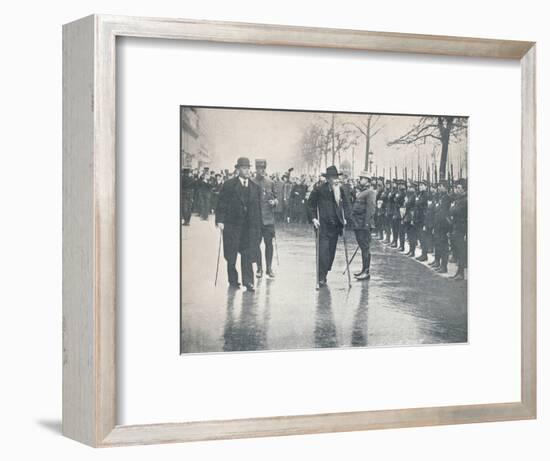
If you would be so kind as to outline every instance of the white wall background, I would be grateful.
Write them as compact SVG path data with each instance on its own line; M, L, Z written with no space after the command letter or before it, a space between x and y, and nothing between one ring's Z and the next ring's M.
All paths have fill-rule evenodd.
M543 310L550 293L544 282L549 275L548 260L550 249L544 237L550 223L550 216L541 201L550 191L544 180L549 174L549 165L543 154L544 141L550 136L545 131L545 113L550 103L545 84L549 79L550 53L547 48L550 38L544 2L526 0L509 5L494 1L464 1L444 4L440 1L378 1L342 0L338 2L274 1L269 2L205 0L191 2L83 0L79 2L60 1L56 2L21 1L4 5L0 33L2 46L0 158L0 303L2 315L0 342L2 352L0 396L3 459L24 459L42 455L51 458L108 459L161 457L165 459L330 459L352 457L380 459L465 460L469 459L546 460L550 452L547 436L550 430L550 407L545 392L546 377L549 367L546 353L550 343L542 332L549 331L550 320ZM61 398L61 24L94 12L115 14L180 17L438 34L531 40L538 41L539 119L539 204L539 419L534 421L378 431L100 450L92 450L60 436ZM503 215L501 223L495 223L498 232L505 232L507 218ZM499 264L506 264L505 254Z

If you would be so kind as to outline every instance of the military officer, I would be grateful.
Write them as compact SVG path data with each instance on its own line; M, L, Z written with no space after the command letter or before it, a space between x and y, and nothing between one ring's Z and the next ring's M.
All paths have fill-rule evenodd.
M224 183L220 192L216 214L216 223L223 234L223 241L224 257L227 262L228 279L230 287L239 288L238 274L235 267L237 255L240 252L241 268L241 275L243 284L249 292L254 292L254 276L252 264L256 258L261 236L262 217L261 202L261 191L259 186L250 180L250 160L245 157L240 157L235 166L237 175Z
M361 250L362 258L362 267L360 272L353 273L357 280L366 280L370 279L370 269L371 255L370 251L371 231L374 225L374 217L376 210L376 192L370 188L370 180L366 171L363 171L359 176L358 192L352 210L351 221L355 234L357 242Z
M394 241L393 248L399 246L398 250L402 252L404 251L405 237L405 225L403 224L403 220L405 213L406 184L404 180L397 180L397 191L394 200L394 212L393 219Z
M403 219L403 223L405 227L406 236L409 243L409 252L405 254L411 257L415 256L415 252L417 243L416 229L414 223L414 212L416 197L416 182L410 181L408 185L407 195L406 195L404 204L405 210L405 214Z
M263 238L265 249L266 275L271 278L275 277L272 267L273 255L273 240L275 237L275 209L278 203L276 185L268 176L266 172L267 162L264 158L255 160L256 172L253 181L259 186L261 195L261 210L262 214L261 237L260 244ZM258 254L256 259L257 267L256 277L261 278L263 274L262 254L260 245L258 246Z
M414 214L414 223L416 234L421 246L422 252L420 256L415 259L422 262L427 261L427 242L425 224L426 211L428 204L428 197L427 188L428 184L426 180L421 180L419 183L419 190L416 196Z
M322 286L326 285L327 274L331 270L335 255L338 238L343 233L347 220L351 213L349 200L344 189L341 185L339 179L340 174L335 166L329 166L323 176L326 177L326 182L320 185L312 191L308 200L308 206L313 225L319 234L319 285Z
M466 246L467 224L467 183L466 179L460 179L456 182L455 191L455 201L451 207L450 212L452 223L452 239L455 252L455 256L458 267L456 273L452 278L456 280L464 280L464 273L466 262Z
M448 194L448 184L446 180L441 180L438 184L438 199L434 208L434 234L435 258L431 265L438 273L448 273L448 268L449 246L448 235L450 228L450 220L449 213L451 202L450 196Z

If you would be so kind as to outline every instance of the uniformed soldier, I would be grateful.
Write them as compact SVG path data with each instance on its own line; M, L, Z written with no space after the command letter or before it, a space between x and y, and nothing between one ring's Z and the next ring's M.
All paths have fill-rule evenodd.
M377 207L375 215L376 237L379 241L384 239L384 217L385 213L383 196L385 192L384 185L384 177L378 177L375 182L377 191L376 198Z
M182 224L189 227L192 214L194 196L195 192L195 181L192 174L192 170L187 167L182 168L181 181L181 215L183 223Z
M254 276L252 264L256 258L261 236L262 217L261 210L261 198L260 187L250 180L250 162L248 158L240 157L235 166L237 173L235 177L226 181L221 189L216 214L216 223L223 234L223 241L224 257L227 262L228 280L231 287L236 288L240 287L237 271L235 267L237 255L240 252L242 282L248 291L254 292Z
M416 229L414 223L414 212L416 197L416 184L411 180L408 185L407 195L406 195L404 204L405 208L405 214L403 219L403 223L405 227L406 236L409 243L409 252L405 254L411 257L415 256L415 252L417 243Z
M376 192L370 188L370 180L366 171L362 171L359 176L358 192L352 208L352 217L351 221L355 234L357 242L361 250L362 258L362 267L360 272L353 273L357 280L366 280L370 279L370 269L371 255L370 250L371 234L371 230L374 225L374 217L376 210Z
M467 183L466 179L459 179L456 183L455 191L456 197L450 211L452 222L452 239L455 251L455 256L458 267L456 274L452 278L456 280L464 280L464 272L466 264L466 246L467 224Z
M418 186L419 190L416 196L414 214L414 220L415 232L420 243L422 251L421 255L415 259L422 262L427 261L427 244L425 222L426 210L428 205L427 180L421 180Z
M339 178L340 174L335 166L329 166L323 176L325 176L327 181L313 190L308 200L309 214L313 217L312 222L319 235L319 285L322 286L326 285L327 274L331 270L335 255L338 238L343 233L347 218L351 213L349 200L344 189L340 184Z
M255 160L256 172L253 181L260 187L261 197L261 210L262 214L261 237L260 244L263 238L265 249L266 275L271 278L275 277L272 267L273 255L273 240L275 237L275 209L278 203L275 183L268 177L266 172L267 162L264 158ZM258 254L256 260L257 268L256 277L261 278L263 275L262 254L260 245L258 246Z
M449 244L448 235L450 229L450 217L449 212L451 204L451 200L448 194L448 183L445 179L438 182L438 200L435 205L434 212L434 235L435 257L431 265L438 273L448 273Z
M393 217L393 225L395 236L395 247L397 247L397 241L399 241L399 246L398 250L402 252L404 251L405 237L405 226L403 223L403 219L405 215L405 199L407 194L406 191L406 183L403 179L397 181L397 185L398 189L394 199L395 205L395 209Z
M385 179L385 184L384 191L382 195L383 224L384 234L384 238L383 242L387 245L391 244L391 219L390 196L392 191L391 187L392 183L389 179Z
M397 248L398 234L398 230L395 226L394 218L396 210L396 204L395 200L398 193L397 179L393 179L391 182L391 187L388 197L387 219L389 228L388 233L390 236L390 248Z

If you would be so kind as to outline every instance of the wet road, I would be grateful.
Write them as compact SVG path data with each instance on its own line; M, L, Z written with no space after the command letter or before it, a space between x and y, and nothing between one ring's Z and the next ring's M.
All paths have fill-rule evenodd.
M256 293L228 288L225 262L222 253L217 288L214 283L219 234L212 221L206 222L193 217L191 226L182 228L182 276L181 351L185 353L349 347L410 345L467 342L467 281L454 281L436 274L427 267L373 240L371 271L372 279L366 282L352 281L352 288L348 290L347 277L342 275L345 268L343 244L340 238L333 268L328 277L328 286L315 291L315 240L310 226L281 225L276 229L280 265L274 256L275 279L257 279ZM356 247L352 232L348 232L348 250L351 255ZM361 268L359 254L352 264L352 272Z

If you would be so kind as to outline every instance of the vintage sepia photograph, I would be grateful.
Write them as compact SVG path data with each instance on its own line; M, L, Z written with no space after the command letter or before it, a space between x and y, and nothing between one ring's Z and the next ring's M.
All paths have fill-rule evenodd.
M409 346L468 343L468 117L455 115L420 115L180 106L180 354L332 348Z

